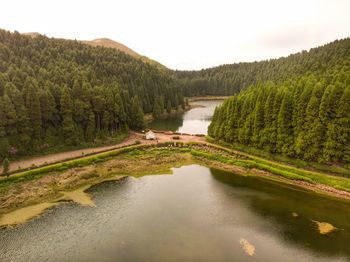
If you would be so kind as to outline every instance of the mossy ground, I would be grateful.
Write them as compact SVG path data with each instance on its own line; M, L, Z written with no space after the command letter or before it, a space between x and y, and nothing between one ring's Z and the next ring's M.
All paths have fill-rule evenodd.
M66 162L40 168L22 173L0 180L0 215L16 209L27 206L55 200L63 197L63 191L72 191L87 185L93 185L111 179L117 179L124 176L133 176L137 177L145 175L166 174L171 173L171 168L195 163L229 171L243 175L261 176L278 181L283 180L283 182L294 181L308 183L308 185L319 184L332 187L339 190L350 192L350 180L346 178L330 176L293 167L262 159L236 153L229 149L214 145L195 143L185 143L177 142L176 146L172 143L166 143L155 146L145 145L137 145Z

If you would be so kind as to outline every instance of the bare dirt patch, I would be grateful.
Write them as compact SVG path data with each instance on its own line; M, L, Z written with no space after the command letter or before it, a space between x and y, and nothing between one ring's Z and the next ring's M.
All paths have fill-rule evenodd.
M28 220L38 216L44 212L47 209L56 205L58 203L42 203L34 205L18 209L14 211L4 215L0 218L0 226L18 225L27 222Z

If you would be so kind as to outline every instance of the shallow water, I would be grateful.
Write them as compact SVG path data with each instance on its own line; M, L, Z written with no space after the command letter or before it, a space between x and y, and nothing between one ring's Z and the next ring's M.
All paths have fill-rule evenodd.
M165 118L156 120L149 124L149 127L154 129L176 131L181 133L194 134L207 134L207 129L211 122L212 117L216 106L221 104L224 100L209 100L205 101L198 101L194 102L195 105L199 105L201 107L196 107L182 114L178 114Z
M252 177L246 177L197 165L192 165L174 169L174 175L145 176L137 179L130 177L121 182L106 182L95 186L88 190L97 207L80 206L73 203L65 203L51 209L41 217L14 229L5 229L0 231L0 261L350 261L350 203L337 201L307 191ZM314 221L327 222L338 229L328 234L320 234L318 227Z

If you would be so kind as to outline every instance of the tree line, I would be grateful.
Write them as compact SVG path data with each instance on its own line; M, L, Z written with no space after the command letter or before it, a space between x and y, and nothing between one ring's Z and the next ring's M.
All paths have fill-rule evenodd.
M341 70L327 72L321 77L312 74L287 80L281 83L267 82L252 86L227 100L219 107L215 111L212 123L209 127L209 135L230 143L238 143L262 149L271 153L278 153L290 157L319 162L337 162L350 163L350 62L348 66L344 66Z
M209 131L212 136L231 142L237 142L262 148L269 151L310 160L327 161L349 161L343 157L348 153L348 133L346 115L347 109L346 96L349 84L350 50L350 38L338 40L328 44L282 58L250 63L240 63L222 66L196 71L174 71L163 69L130 56L116 49L90 46L77 41L50 38L40 35L32 37L0 30L0 159L8 156L26 154L59 144L76 145L84 142L126 131L128 128L137 129L145 128L144 115L150 113L156 118L163 113L186 107L185 96L209 95L236 95L216 111ZM333 98L328 101L329 93Z
M319 47L313 48L308 51L304 51L284 57L262 61L249 63L241 63L229 64L197 71L175 71L174 73L180 86L182 87L184 95L188 96L205 95L230 95L235 94L249 86L268 81L272 81L276 83L280 83L286 80L308 74L322 75L331 69L338 70L349 65L349 55L350 38L338 40Z
M125 131L129 128L142 129L145 125L143 117L145 113L152 113L157 116L166 110L171 111L185 105L181 88L176 84L173 76L164 70L159 70L156 66L143 62L115 49L100 47L93 47L77 41L48 38L41 35L34 37L22 35L17 32L12 33L0 29L0 159L8 156L31 153L56 144L77 145L84 141L92 141L97 137L106 136Z
M228 100L215 111L213 119L208 131L211 136L232 143L237 143L259 148L271 153L278 153L290 157L319 162L333 162L350 163L350 38L342 39L326 45L283 58L251 64L251 74L243 73L246 82L231 87L241 91ZM240 65L228 65L221 68L230 70L228 76L232 78L240 78L241 74L233 74L233 69ZM212 69L220 71L220 68Z

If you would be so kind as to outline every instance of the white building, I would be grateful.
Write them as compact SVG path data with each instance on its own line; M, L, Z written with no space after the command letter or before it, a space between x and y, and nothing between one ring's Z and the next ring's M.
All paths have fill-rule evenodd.
M150 130L150 131L147 132L145 136L147 140L156 140L156 136L154 132Z

